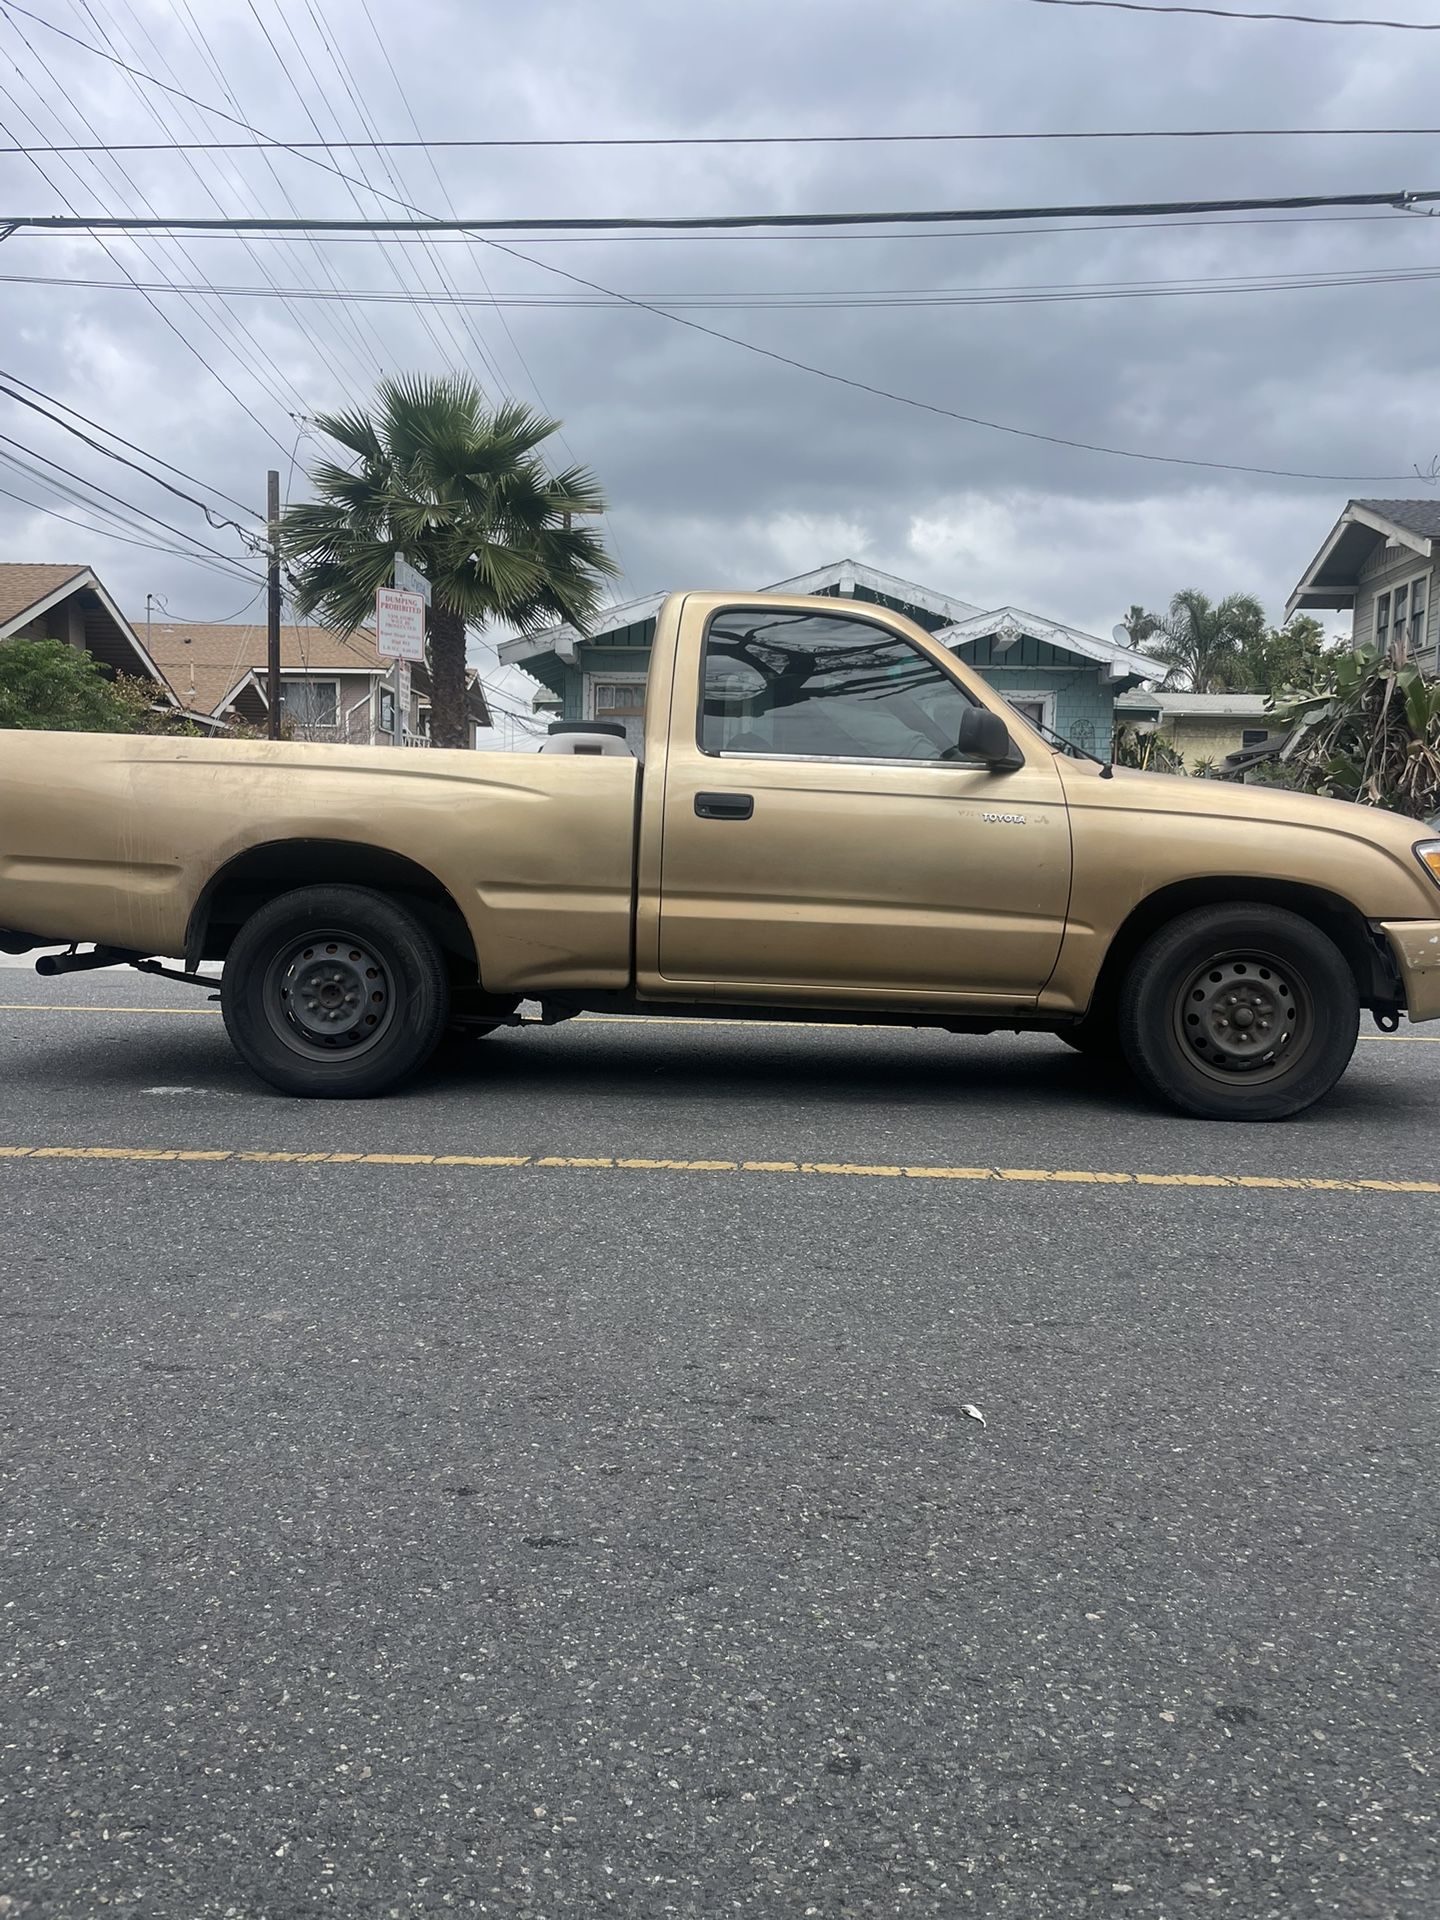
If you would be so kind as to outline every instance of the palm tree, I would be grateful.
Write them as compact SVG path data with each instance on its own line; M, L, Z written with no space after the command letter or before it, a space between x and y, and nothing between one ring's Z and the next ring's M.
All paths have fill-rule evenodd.
M1131 647L1140 647L1160 630L1163 623L1160 617L1146 610L1137 603L1132 603L1119 625L1126 631Z
M382 380L373 413L358 410L319 416L314 424L356 458L349 466L323 461L309 475L319 499L288 508L281 526L282 549L294 565L299 608L342 632L352 631L373 616L376 590L389 583L397 554L421 570L432 585L427 624L432 691L432 737L438 747L469 745L466 703L466 628L497 618L522 633L564 621L582 629L597 608L601 582L617 572L598 535L570 518L602 511L605 501L595 477L578 466L551 475L536 451L560 424L515 401L489 411L478 388L465 377L409 376Z
M1202 591L1186 588L1172 597L1169 613L1144 649L1165 667L1161 687L1199 692L1229 691L1243 684L1247 676L1243 652L1244 646L1265 631L1265 617L1261 605L1252 594L1235 593L1214 604Z

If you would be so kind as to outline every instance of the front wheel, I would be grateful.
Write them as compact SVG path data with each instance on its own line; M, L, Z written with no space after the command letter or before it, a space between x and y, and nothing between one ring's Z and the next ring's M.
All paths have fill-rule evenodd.
M1187 912L1155 934L1134 960L1121 991L1119 1024L1122 1049L1140 1083L1181 1112L1214 1119L1274 1120L1300 1112L1328 1093L1346 1069L1358 1038L1359 1000L1356 982L1345 957L1330 939L1310 922L1284 909L1238 904Z
M363 1098L390 1090L418 1069L435 1050L449 1012L449 990L443 959L430 933L411 913L384 895L357 887L321 886L296 890L271 901L243 925L226 959L221 980L222 1013L232 1044L255 1073L285 1093L322 1098Z

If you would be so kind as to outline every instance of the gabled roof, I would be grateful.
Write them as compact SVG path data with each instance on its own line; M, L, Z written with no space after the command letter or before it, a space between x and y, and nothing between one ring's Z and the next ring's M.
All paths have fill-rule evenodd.
M1440 535L1440 500L1351 500L1307 569L1286 605L1286 619L1301 608L1348 608L1354 606L1359 572L1379 544L1386 543L1408 548L1423 559L1433 558Z
M220 715L238 700L249 709L256 694L263 706L268 633L264 622L238 623L154 622L149 629L153 655L179 707L186 712ZM394 661L378 653L374 631L363 627L343 636L322 625L281 624L281 670L288 676L380 676L390 673ZM476 676L468 688L471 717L482 727L491 724L483 690ZM417 663L414 671L417 690L428 694L429 684L425 669Z
M86 650L106 667L164 685L164 680L136 632L93 571L88 566L59 563L0 563L0 640L4 640L58 606L79 596L79 612Z
M668 595L667 590L607 606L599 610L591 630L584 634L567 622L501 643L496 651L502 664L519 664L543 654L555 654L564 659L573 660L577 647L595 641L622 628L642 623L655 616Z
M972 604L847 558L752 591L800 596L830 594L853 597L857 590L907 604L950 621L961 621L980 610ZM500 644L499 657L504 664L521 664L542 654L555 654L563 660L573 660L578 646L599 643L622 628L644 623L656 615L667 594L660 592L601 608L587 634L566 623Z
M266 664L267 632L265 623L194 623L166 621L150 624L151 652L182 710L219 714L238 693L253 669L263 674ZM281 669L288 673L345 672L376 675L388 671L392 663L378 655L373 634L364 630L343 637L322 626L281 624Z
M941 629L933 636L955 652L978 641L991 638L999 643L996 651L1003 651L1023 636L1103 665L1108 680L1143 679L1154 675L1158 663L1133 648L1033 614L1011 605L993 610L978 613L963 621Z
M952 622L961 622L981 611L977 606L895 575L869 567L850 559L843 559L803 574L779 581L761 590L769 593L803 595L837 593L843 596L854 594L856 588L904 602Z
M9 633L46 610L69 583L79 581L81 577L94 579L87 567L60 563L0 563L0 638L8 637Z
M1432 539L1440 535L1440 498L1423 499L1379 499L1357 500L1351 504L1380 518L1396 528L1406 530L1420 537Z
M947 622L933 635L955 651L975 640L997 636L1003 647L1024 635L1103 665L1110 680L1146 678L1156 672L1155 662L1131 648L1009 606L986 612L971 603L846 558L752 591L767 594L840 596L864 605L864 595L909 606ZM548 654L573 663L581 646L604 643L610 635L654 618L667 595L661 592L602 608L587 634L567 624L502 643L498 650L502 663L520 665Z

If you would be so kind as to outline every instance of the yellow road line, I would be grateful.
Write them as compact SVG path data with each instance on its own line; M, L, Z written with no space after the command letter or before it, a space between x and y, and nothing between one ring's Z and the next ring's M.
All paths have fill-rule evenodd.
M1440 1181L1320 1176L1244 1175L1204 1173L858 1163L817 1161L656 1158L623 1156L489 1155L383 1152L35 1145L0 1146L0 1160L54 1160L120 1163L192 1162L293 1166L568 1170L642 1173L667 1172L843 1177L864 1180L934 1180L1046 1185L1440 1195Z
M0 1003L0 1012L19 1011L60 1015L81 1015L90 1014L171 1017L199 1017L220 1018L220 1010L214 1007L187 1007L183 1008L85 1005L73 1005L50 1003Z

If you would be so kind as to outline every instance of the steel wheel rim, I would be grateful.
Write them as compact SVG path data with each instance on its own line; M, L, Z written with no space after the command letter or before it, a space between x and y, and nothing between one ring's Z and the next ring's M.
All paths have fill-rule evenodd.
M1311 1048L1316 1033L1313 1000L1302 974L1272 954L1247 949L1222 953L1191 970L1173 1002L1172 1015L1176 1039L1187 1062L1205 1077L1226 1084L1260 1085L1289 1075Z
M286 942L267 968L263 988L264 1012L273 1032L292 1050L308 1058L351 1058L373 1050L395 1020L397 1003L394 966L374 941L334 929L321 929Z

